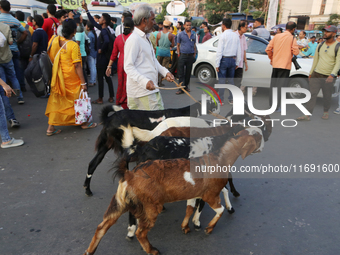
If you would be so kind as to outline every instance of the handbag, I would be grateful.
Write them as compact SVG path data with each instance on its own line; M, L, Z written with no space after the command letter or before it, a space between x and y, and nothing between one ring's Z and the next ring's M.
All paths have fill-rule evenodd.
M79 95L79 99L76 99L74 102L75 116L75 124L79 124L79 125L84 123L91 122L92 120L92 113L91 98L89 98L87 92L84 92L83 89L82 89Z

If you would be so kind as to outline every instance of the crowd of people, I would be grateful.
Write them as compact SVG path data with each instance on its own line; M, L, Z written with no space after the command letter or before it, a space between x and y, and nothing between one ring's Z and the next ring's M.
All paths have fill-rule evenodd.
M20 127L8 99L11 95L16 94L19 104L24 104L23 93L26 89L23 73L35 55L47 52L53 64L51 87L45 114L48 118L47 136L57 135L62 131L55 126L75 125L74 100L78 98L81 90L86 91L90 87L98 85L98 98L91 103L104 104L104 78L107 84L109 93L108 102L118 105L125 109L152 110L165 109L159 88L163 86L162 80L174 81L176 75L186 91L191 92L189 87L193 64L197 58L197 43L203 43L213 37L207 22L203 22L199 29L192 27L191 21L186 19L184 23L179 21L176 26L167 20L156 24L154 10L148 5L142 5L132 13L126 10L122 15L122 24L117 25L117 19L105 13L100 16L91 14L84 1L82 6L86 13L88 21L83 20L81 14L75 11L57 10L54 4L48 5L46 14L30 17L24 22L24 13L17 11L14 18L10 12L10 2L3 0L0 4L0 35L3 45L0 49L0 108L2 148L7 148L23 145L23 140L10 138L5 120L9 121L11 127ZM324 99L324 110L323 119L327 119L330 106L331 89L340 68L340 54L336 53L335 26L326 26L324 39L317 44L315 36L308 42L305 31L300 31L298 40L293 36L297 25L293 22L288 22L285 30L278 30L274 38L264 26L264 18L257 18L252 33L269 41L266 51L273 67L271 88L280 88L285 86L289 75L293 56L314 56L312 69L310 73L310 87L312 98L307 105L308 110L312 113L319 90L323 89ZM232 30L232 20L223 18L221 32L216 54L216 67L220 84L233 84L245 91L242 81L243 73L248 70L246 51L247 45L245 34L248 30L249 22L245 20L240 21L236 31ZM118 73L117 93L115 98L111 75ZM86 122L80 125L81 129L95 128L98 123ZM219 96L224 104L224 89L219 89ZM228 97L228 103L234 104L231 92ZM297 120L309 120L311 116L302 116ZM180 95L185 92L180 88L175 94ZM253 86L253 96L258 90ZM280 111L280 102L278 102L277 111ZM5 83L10 82L12 88Z

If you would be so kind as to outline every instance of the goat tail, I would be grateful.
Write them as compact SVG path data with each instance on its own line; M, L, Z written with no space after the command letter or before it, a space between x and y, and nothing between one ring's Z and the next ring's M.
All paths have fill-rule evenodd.
M125 177L125 175L129 173L128 167L129 159L130 158L128 152L124 152L122 156L115 161L114 165L113 170L115 170L114 175L113 173L113 178L114 180L117 176L118 177L120 181L124 181Z
M122 110L123 108L119 106L115 105L108 105L110 106L103 107L101 113L101 121L105 123L107 121L109 113L114 112L116 112Z

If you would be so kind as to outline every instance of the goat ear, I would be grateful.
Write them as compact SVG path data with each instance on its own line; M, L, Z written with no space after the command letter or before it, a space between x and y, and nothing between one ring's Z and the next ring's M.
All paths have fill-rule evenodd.
M241 155L242 159L244 159L252 153L256 148L256 144L255 140L252 136L248 135L250 136L245 137L246 141L241 149Z

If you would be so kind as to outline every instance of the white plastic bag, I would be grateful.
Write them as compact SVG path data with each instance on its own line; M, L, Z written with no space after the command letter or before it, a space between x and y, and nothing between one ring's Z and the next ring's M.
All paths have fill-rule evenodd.
M87 92L84 92L82 89L79 96L79 99L78 99L74 101L75 117L75 123L77 124L81 124L85 123L93 121L92 120L92 113L91 98L89 98Z
M4 47L5 44L7 40L3 33L0 32L0 47Z

